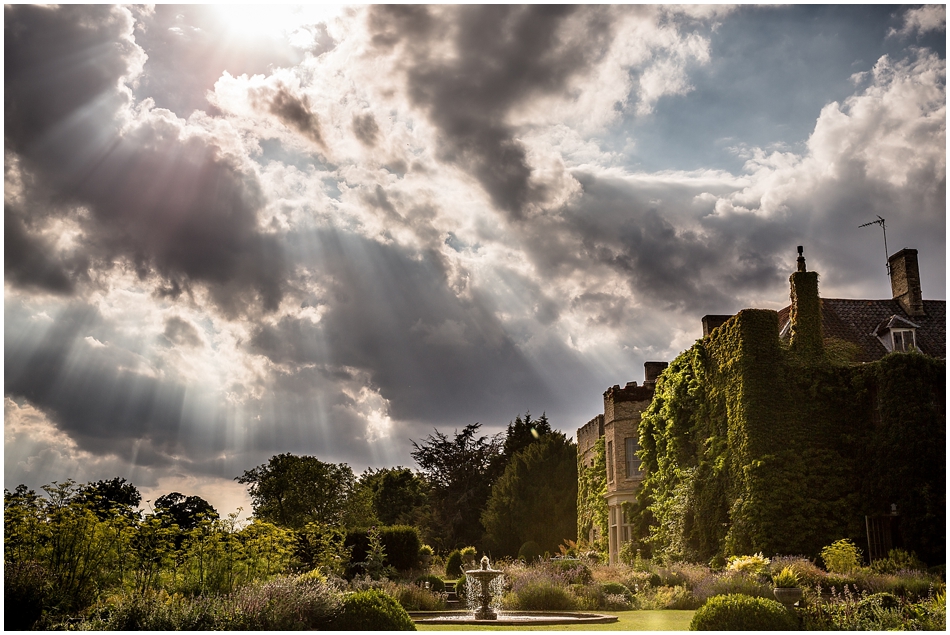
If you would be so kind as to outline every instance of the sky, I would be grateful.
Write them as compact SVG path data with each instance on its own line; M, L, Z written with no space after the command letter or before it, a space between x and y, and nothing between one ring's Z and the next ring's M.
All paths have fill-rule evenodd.
M569 435L603 410L603 392L611 385L643 380L644 361L670 361L702 335L701 316L786 306L799 244L826 297L889 299L885 245L877 217L886 221L888 251L918 248L924 298L946 298L946 44L945 6L376 6L13 6L5 6L4 33L4 487L126 477L148 501L171 491L203 496L223 514L251 504L235 477L280 453L306 454L354 468L413 466L411 442L477 422L491 435L528 410Z

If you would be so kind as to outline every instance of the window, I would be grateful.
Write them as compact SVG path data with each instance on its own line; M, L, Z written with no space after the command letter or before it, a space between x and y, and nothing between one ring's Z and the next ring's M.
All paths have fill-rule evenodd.
M905 352L913 350L916 348L915 343L914 329L892 329L891 332L893 344L892 350Z
M613 459L613 444L611 440L607 442L606 453L608 478L609 482L614 480Z
M625 441L626 474L626 478L634 478L640 475L640 460L636 453L639 449L637 437L627 437Z

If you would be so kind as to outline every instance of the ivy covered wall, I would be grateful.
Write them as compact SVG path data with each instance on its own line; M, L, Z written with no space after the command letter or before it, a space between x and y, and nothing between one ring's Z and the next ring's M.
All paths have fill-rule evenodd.
M817 555L822 547L844 536L866 544L864 515L886 514L892 502L898 504L906 546L928 561L942 563L945 558L945 361L914 354L895 354L868 365L839 365L830 360L819 343L787 347L779 341L777 313L750 309L741 312L678 357L658 380L654 399L640 422L640 445L646 476L633 514L641 550L680 559L706 561L730 555L752 553Z
M578 486L577 505L578 539L588 547L602 553L607 553L608 519L608 505L605 497L607 492L607 475L605 445L605 439L601 435L594 444L593 453L594 462L592 466L584 464L584 457L578 453ZM592 544L586 544L593 528L597 528L598 539Z

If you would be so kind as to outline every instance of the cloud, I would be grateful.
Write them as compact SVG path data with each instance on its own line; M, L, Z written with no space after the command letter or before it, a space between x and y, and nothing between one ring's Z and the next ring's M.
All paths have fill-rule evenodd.
M353 131L357 138L364 144L369 147L375 146L380 132L379 127L372 113L366 113L361 115L354 115L353 120Z
M607 40L611 24L596 9L569 7L515 7L411 8L374 6L368 19L373 41L382 53L396 52L405 71L409 100L425 112L439 134L439 159L462 167L478 180L496 206L514 218L521 218L529 205L545 200L545 187L531 181L532 170L526 159L526 151L505 119L512 108L532 96L561 91L572 74L579 73L600 50L598 42ZM586 39L582 42L566 34L575 13L582 13Z
M131 38L132 22L128 9L14 6L5 8L7 75L5 98L5 140L17 163L22 187L7 224L20 240L10 259L14 281L66 292L80 279L106 273L117 258L134 267L143 280L157 274L166 289L190 291L193 284L207 286L220 310L232 315L252 310L274 310L282 298L285 272L281 249L274 237L259 230L257 214L265 203L254 169L226 135L192 126L165 110L151 109L148 101L135 110L127 84L139 74L145 56ZM44 243L39 231L50 224L70 219L80 228L71 255L53 252L44 259L37 255Z
M269 112L277 117L281 122L297 131L324 149L325 143L322 136L319 118L311 109L309 101L306 95L301 96L295 94L286 86L277 81L276 85L267 86L251 90L251 100L255 107Z
M890 29L888 35L910 36L915 33L921 35L931 32L946 30L946 5L926 5L921 7L907 10L904 14L904 24L901 29Z
M188 321L177 316L169 316L165 321L165 329L163 334L170 342L181 346L192 347L202 346L204 342L201 337L197 328Z

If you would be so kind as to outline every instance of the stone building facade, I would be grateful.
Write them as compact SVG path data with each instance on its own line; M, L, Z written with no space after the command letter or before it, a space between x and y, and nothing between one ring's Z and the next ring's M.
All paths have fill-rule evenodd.
M577 431L578 454L581 465L592 468L594 464L594 448L599 438L604 437L607 475L608 537L609 564L618 564L620 546L632 536L632 528L624 514L623 504L635 502L637 489L643 478L637 453L639 449L639 424L642 413L652 401L656 379L666 366L667 362L645 362L645 380L641 387L634 381L621 388L618 384L604 392L604 413L595 417ZM592 543L600 538L599 529L595 524L588 539Z

